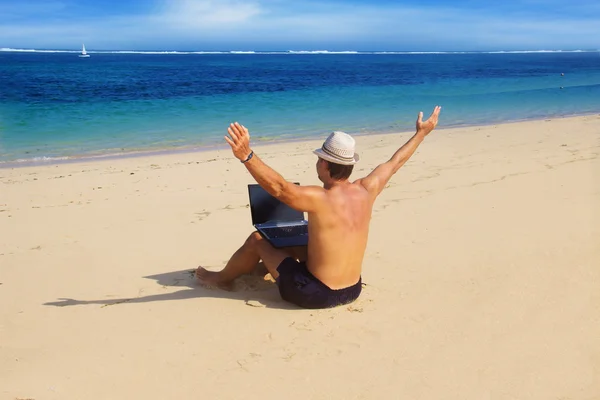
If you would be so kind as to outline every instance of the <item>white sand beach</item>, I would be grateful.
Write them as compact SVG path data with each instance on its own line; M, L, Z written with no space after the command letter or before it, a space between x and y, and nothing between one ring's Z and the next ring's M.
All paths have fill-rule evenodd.
M70 400L125 399L528 399L600 399L600 115L576 117L454 129L437 128L391 181L375 204L363 273L364 288L361 297L351 305L325 310L303 310L282 301L275 285L259 275L240 277L232 293L197 286L190 272L200 265L218 271L252 231L246 185L255 181L228 149L200 152L0 169L0 399ZM287 179L317 185L314 150L330 132L324 132L322 138L311 141L252 145L257 154ZM359 178L389 158L414 132L356 137L361 159L351 178Z

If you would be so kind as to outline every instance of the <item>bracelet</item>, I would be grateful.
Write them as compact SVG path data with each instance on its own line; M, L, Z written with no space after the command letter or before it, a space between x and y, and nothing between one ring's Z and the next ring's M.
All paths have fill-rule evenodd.
M239 162L244 163L245 163L251 159L253 157L254 153L252 150L251 152L245 160Z

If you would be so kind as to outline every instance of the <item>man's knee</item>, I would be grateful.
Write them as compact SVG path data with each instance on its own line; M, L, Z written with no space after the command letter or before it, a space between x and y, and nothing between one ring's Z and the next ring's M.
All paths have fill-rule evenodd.
M249 236L246 241L246 245L248 246L255 247L259 245L259 244L263 239L259 232L257 231L253 231Z

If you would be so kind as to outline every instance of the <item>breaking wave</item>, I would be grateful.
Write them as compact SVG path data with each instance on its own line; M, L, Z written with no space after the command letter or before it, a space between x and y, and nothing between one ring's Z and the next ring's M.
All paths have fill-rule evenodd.
M88 50L87 54L136 54L159 55L191 55L214 54L294 54L292 55L305 54L311 55L320 54L391 54L409 55L436 54L508 54L563 53L573 53L600 52L600 49L593 49L589 50L579 49L577 50L509 50L487 51L360 51L350 50L342 51L320 50L298 50L276 51L244 51L240 50L220 51L180 51L174 50L170 51L108 50ZM0 52L39 53L80 53L80 50L48 49L31 49L9 48L0 48Z

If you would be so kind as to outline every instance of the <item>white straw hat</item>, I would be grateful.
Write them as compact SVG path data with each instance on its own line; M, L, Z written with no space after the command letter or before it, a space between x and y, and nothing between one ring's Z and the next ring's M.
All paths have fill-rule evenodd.
M312 152L321 158L336 164L347 165L355 165L359 160L359 155L355 151L355 140L351 136L344 132L338 131L333 131L325 141L320 149L317 149Z

